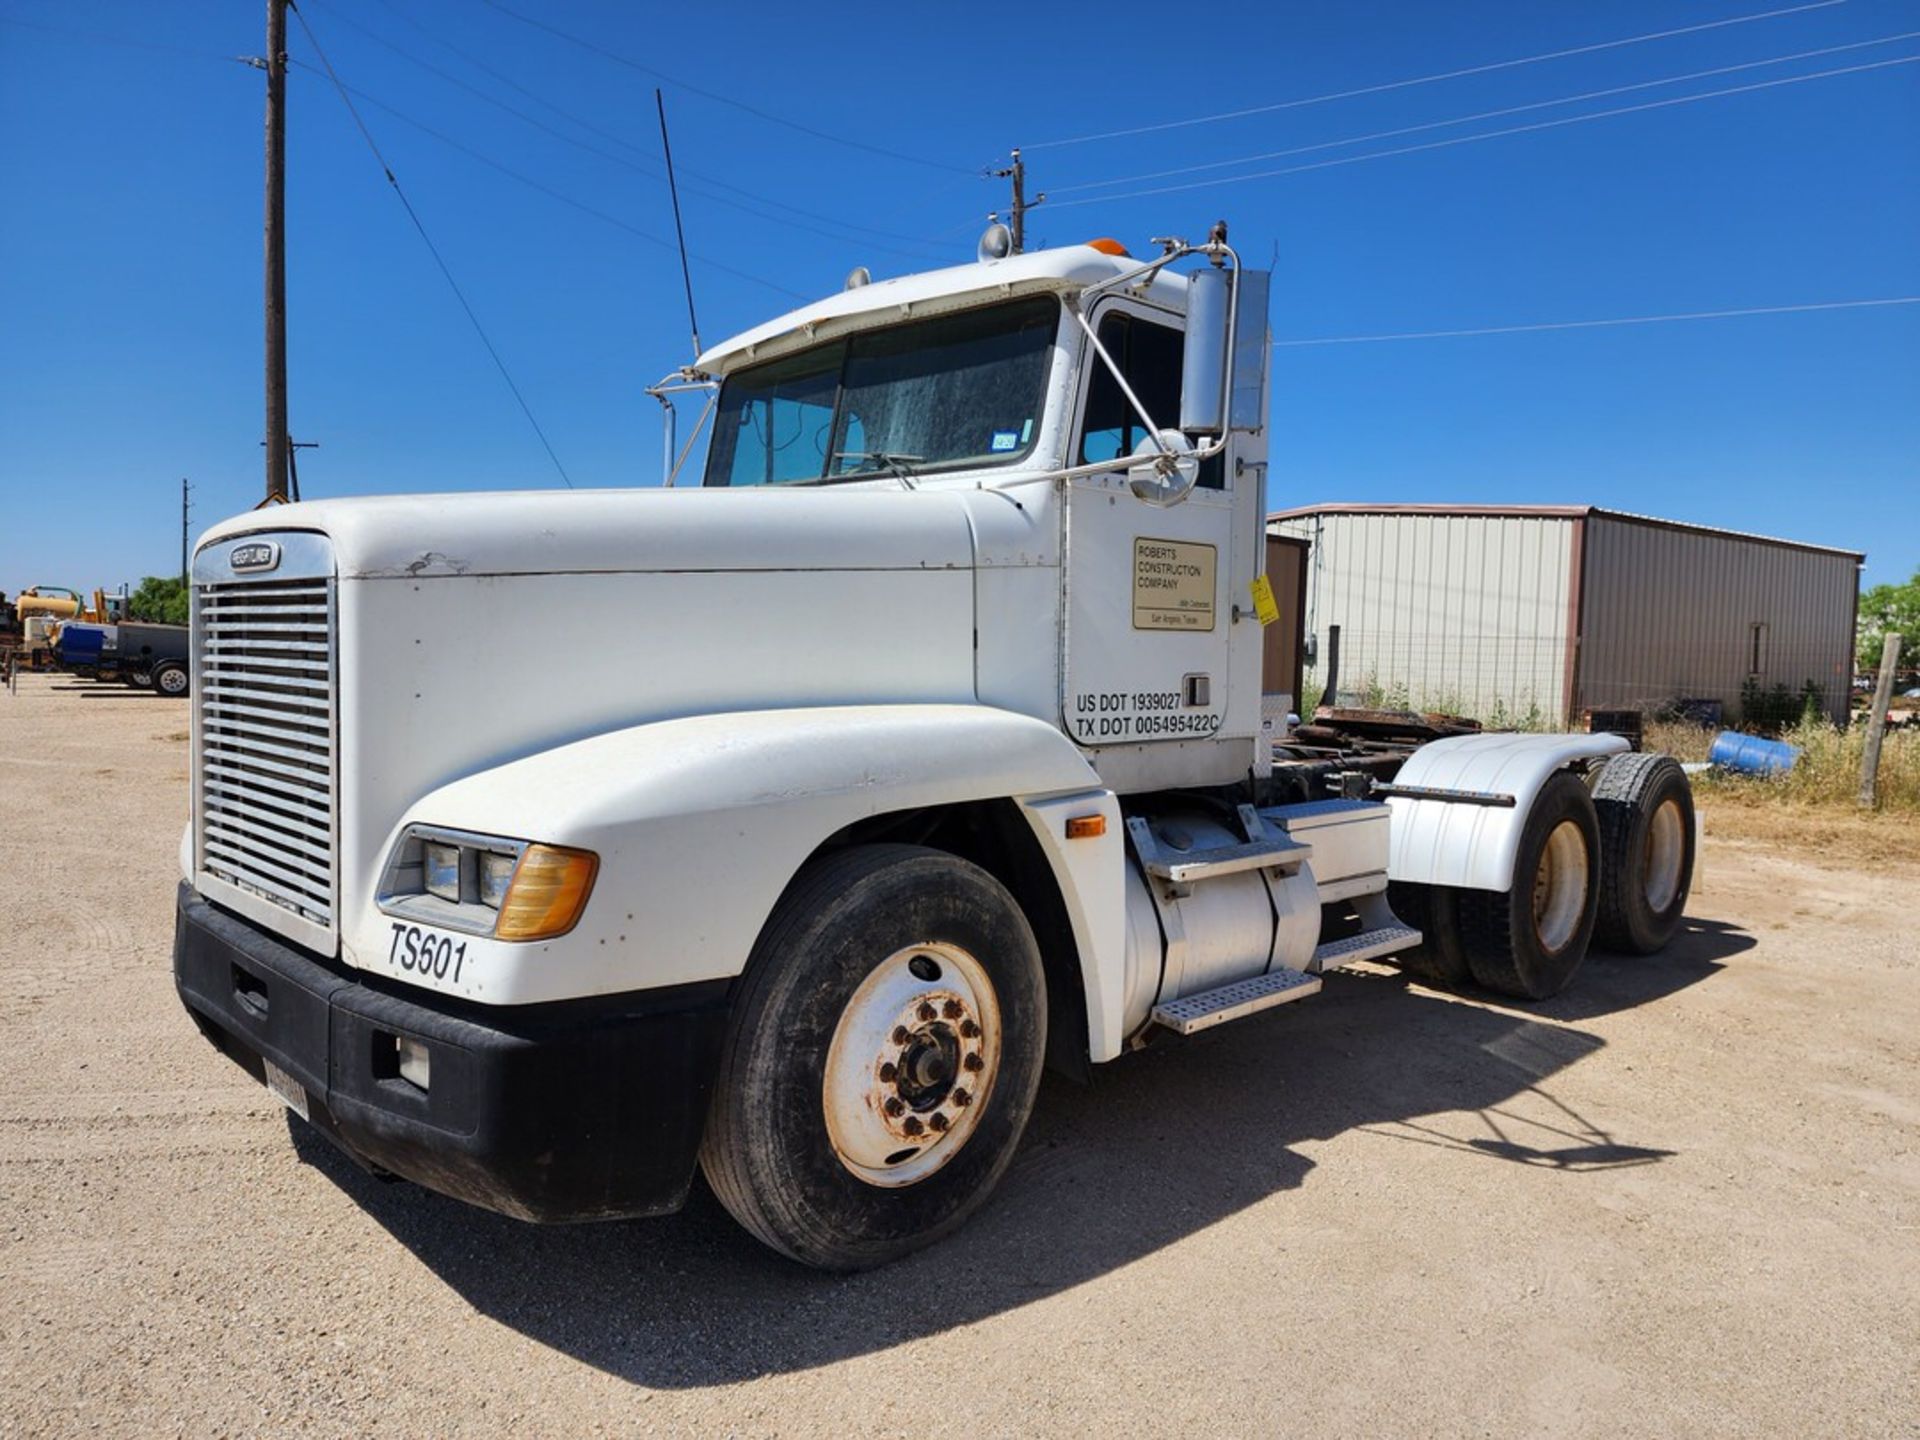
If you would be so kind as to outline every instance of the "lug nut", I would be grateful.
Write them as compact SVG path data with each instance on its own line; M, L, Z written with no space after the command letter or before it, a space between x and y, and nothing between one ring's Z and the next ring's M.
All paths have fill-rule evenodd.
M960 1027L960 1032L963 1037L969 1039L978 1038L981 1032L977 1023L971 1019L963 1021Z
M948 1019L958 1019L962 1014L962 1007L957 1000L949 999L944 1004L942 1008L943 1015Z
M931 1021L936 1018L936 1011L931 1004L923 1002L919 1005L916 1013L919 1019L924 1022Z
M952 1093L952 1099L955 1105L963 1108L970 1105L972 1098L970 1094L966 1089L955 1089Z
M910 1117L902 1124L902 1129L905 1134L911 1136L919 1136L923 1131L924 1127L919 1117Z
M891 1062L881 1064L878 1073L880 1080L884 1082L892 1082L897 1076L897 1067Z
M904 1102L896 1097L890 1097L885 1102L884 1107L887 1115L897 1117L905 1110Z
M978 1053L970 1053L964 1058L963 1065L966 1070L977 1073L984 1068L984 1061Z
M891 1035L892 1042L897 1045L903 1045L909 1040L909 1033L904 1026L896 1026Z
M928 1123L930 1128L937 1133L943 1133L947 1131L950 1123L944 1113L936 1112L929 1119Z

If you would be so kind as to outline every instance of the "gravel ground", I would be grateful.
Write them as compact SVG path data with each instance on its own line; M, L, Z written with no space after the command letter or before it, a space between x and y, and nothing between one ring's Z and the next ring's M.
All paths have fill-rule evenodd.
M946 1245L873 1275L823 1278L762 1252L703 1194L672 1220L537 1230L355 1172L196 1035L173 995L168 968L176 848L186 800L185 702L30 676L0 707L0 1427L8 1434L438 1433L961 1434L1148 1432L1375 1434L1920 1435L1920 867L1861 876L1772 845L1712 839L1686 935L1655 960L1594 959L1568 997L1524 1010L1440 995L1378 968L1332 977L1317 999L1109 1066L1088 1089L1048 1079L1026 1144L990 1209Z

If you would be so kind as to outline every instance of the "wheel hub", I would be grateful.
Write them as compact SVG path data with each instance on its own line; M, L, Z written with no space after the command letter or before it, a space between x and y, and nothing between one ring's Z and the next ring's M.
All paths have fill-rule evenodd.
M1648 908L1656 915L1662 915L1671 907L1679 889L1685 849L1685 826L1678 802L1668 798L1656 808L1649 821L1643 891Z
M910 1185L942 1166L965 1144L976 1125L992 1085L1000 1054L1000 1022L997 999L983 967L957 945L930 943L907 948L881 961L850 997L830 1044L823 1086L824 1118L836 1153L849 1170L870 1183L883 1186Z
M1532 905L1536 936L1543 951L1555 955L1572 942L1586 908L1590 862L1585 837L1576 823L1563 820L1550 834L1534 877Z

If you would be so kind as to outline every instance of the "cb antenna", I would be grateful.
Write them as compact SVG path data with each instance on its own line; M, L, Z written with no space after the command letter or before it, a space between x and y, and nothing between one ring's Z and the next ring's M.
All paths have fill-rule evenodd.
M656 87L656 102L659 118L664 155L674 217L695 359L701 352L687 252L685 242L662 91Z

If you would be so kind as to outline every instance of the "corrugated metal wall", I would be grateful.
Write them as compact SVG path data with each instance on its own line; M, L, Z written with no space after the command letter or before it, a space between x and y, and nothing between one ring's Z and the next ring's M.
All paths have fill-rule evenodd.
M1576 708L1652 708L1677 698L1719 699L1732 722L1749 674L1766 690L1781 684L1796 692L1810 679L1819 686L1825 710L1836 722L1846 718L1851 678L1854 612L1859 577L1854 556L1805 550L1729 535L1692 532L1598 513L1587 521Z
M1307 628L1316 649L1304 689L1310 705L1324 685L1328 626L1342 626L1341 691L1361 702L1455 711L1495 722L1563 719L1566 693L1575 522L1568 517L1437 514L1326 514L1279 520L1274 529L1312 542L1307 589Z

